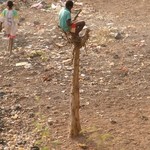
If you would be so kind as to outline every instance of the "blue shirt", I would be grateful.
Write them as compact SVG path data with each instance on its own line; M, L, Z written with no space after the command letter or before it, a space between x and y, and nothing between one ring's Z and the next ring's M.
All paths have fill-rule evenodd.
M59 25L62 29L63 30L66 32L70 31L70 28L67 24L67 20L71 19L71 15L70 11L66 8L62 8L59 14Z

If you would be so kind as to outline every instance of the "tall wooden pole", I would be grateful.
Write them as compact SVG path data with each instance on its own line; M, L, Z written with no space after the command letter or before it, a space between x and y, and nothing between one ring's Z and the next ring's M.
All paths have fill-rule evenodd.
M73 42L74 43L73 56L73 64L74 68L73 75L72 88L71 95L72 93L71 102L71 122L70 133L70 137L74 137L78 136L81 130L80 119L79 111L80 103L79 86L79 70L80 54L80 49L83 45L84 47L86 42L89 38L89 30L87 30L84 36L85 37L79 38L81 37L76 37Z
M70 137L74 137L78 135L81 130L80 120L79 111L80 103L79 88L79 63L80 57L79 59L80 51L80 46L79 48L76 44L73 51L74 51L74 58L73 63L74 67L72 87L72 93L71 91L72 96L71 103L71 122Z

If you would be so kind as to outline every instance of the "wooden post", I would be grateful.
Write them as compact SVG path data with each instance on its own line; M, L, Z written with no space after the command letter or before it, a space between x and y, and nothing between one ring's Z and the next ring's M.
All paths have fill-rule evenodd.
M74 47L73 52L73 64L74 68L73 75L72 88L71 95L72 93L71 106L71 122L70 133L70 137L74 137L78 136L81 130L80 119L79 111L80 103L79 86L79 70L80 54L80 48L83 46L85 46L85 44L89 37L89 30L86 31L88 32L86 32L84 37L83 38L77 37L73 40Z
M71 95L72 93L71 108L71 122L70 137L73 137L78 135L81 130L80 120L79 111L80 103L79 88L79 61L80 47L76 46L74 48L74 58L73 62L74 68L73 76L72 87L72 91Z

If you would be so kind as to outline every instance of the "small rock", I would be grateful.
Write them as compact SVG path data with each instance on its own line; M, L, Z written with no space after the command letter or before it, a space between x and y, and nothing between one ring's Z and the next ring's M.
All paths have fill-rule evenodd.
M17 104L11 107L11 109L15 111L17 111L21 110L22 106L19 104Z
M53 114L58 114L59 112L58 111L54 111Z
M46 106L47 109L50 109L52 107L50 106Z
M63 113L63 116L67 116L68 118L69 114L67 113Z
M52 118L48 118L48 125L51 125L49 126L53 125L54 121L53 122Z
M149 118L145 116L141 116L141 119L145 121L149 120L147 119Z
M122 38L121 32L120 34L119 32L115 34L115 39L119 40L120 39Z
M21 22L25 21L25 18L21 17L19 20L19 22Z
M119 57L116 53L113 57L115 59L119 59Z
M26 143L26 141L22 140L21 140L16 143L19 145L25 145Z
M15 119L19 118L18 117L18 115L16 114L10 118Z
M110 121L112 124L116 124L117 122L117 121L110 119Z
M2 97L7 93L1 92L0 92L0 98L4 98Z
M43 11L47 11L45 10L47 7L47 3L44 1L40 1L40 2L35 4L30 7L40 9Z
M91 103L87 102L86 101L86 105L89 105Z
M70 66L69 68L69 66L65 69L68 71L72 71L73 68Z
M18 62L20 63L16 63L16 67L24 66L24 68L27 68L25 69L30 68L31 68L32 65L30 63L26 62Z
M0 139L0 144L3 145L5 144L5 141L2 139Z
M29 113L29 118L32 118L36 115L32 112Z
M9 148L8 147L4 147L3 150L9 150Z
M30 150L39 150L41 149L37 146L33 146L33 148L32 146Z
M114 62L112 62L108 65L113 66L115 65Z
M66 65L69 65L71 63L71 59L67 59L62 62Z
M78 146L83 149L87 149L89 147L87 145L79 143Z
M107 45L105 44L101 44L101 47L107 47Z

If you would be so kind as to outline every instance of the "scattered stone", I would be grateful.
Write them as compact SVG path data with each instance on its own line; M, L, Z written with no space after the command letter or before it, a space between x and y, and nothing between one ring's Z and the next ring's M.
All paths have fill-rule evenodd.
M35 117L35 114L33 112L29 112L29 118L31 118Z
M66 65L70 65L71 61L71 59L65 59L67 60L63 60L63 63Z
M115 34L115 39L119 40L120 39L122 38L121 32L120 34L119 32Z
M112 62L108 65L113 66L115 65L114 62Z
M119 59L119 55L116 54L112 57L115 59Z
M24 68L31 68L32 66L30 63L26 62L18 62L20 63L16 63L16 67L24 66Z
M46 3L43 1L40 2L32 5L31 8L41 9L46 7Z
M16 143L19 145L25 145L27 141L23 140L21 140Z
M143 115L141 117L142 120L147 121L148 119L148 117Z
M6 143L4 150L13 149L23 150L23 148L17 147L17 145L12 148L11 147L16 144L16 140L19 136L24 137L29 136L27 144L33 144L40 135L35 135L31 130L30 122L34 116L35 123L40 122L39 130L43 127L42 123L45 121L45 117L38 115L39 119L35 115L39 113L38 105L39 106L44 103L48 112L51 111L50 115L55 118L49 118L47 122L54 127L58 118L59 122L58 125L63 127L66 123L69 115L69 113L63 113L68 103L69 92L67 92L70 88L71 84L72 70L72 63L70 66L70 61L72 49L70 45L66 46L66 43L62 41L61 37L56 33L56 29L53 29L53 20L57 19L54 14L51 19L51 11L49 14L44 12L38 14L41 10L32 11L30 8L29 15L24 14L25 18L20 18L20 22L23 22L18 35L20 39L16 45L20 47L14 53L19 57L9 61L8 60L6 65L2 59L0 66L4 64L4 68L2 68L0 77L2 81L0 88L5 91L0 91L0 101L2 101L2 106L9 107L8 112L5 107L0 113L0 117L4 118L5 127L1 127L1 119L0 122L0 131L4 133L1 137L7 140L10 144ZM106 38L104 37L104 41L100 39L102 37L101 34L97 36L99 39L94 43L94 39L97 33L94 35L93 33L110 21L107 25L110 29L116 26L120 28L120 24L112 23L113 19L113 12L106 17L102 12L101 23L97 19L93 22L92 16L88 16L88 13L97 16L99 15L99 10L98 12L89 5L89 8L84 7L85 14L83 13L82 19L88 20L87 24L89 24L92 30L91 38L94 37L91 46L87 42L87 48L91 51L87 51L89 56L84 57L82 49L81 52L81 69L85 74L80 73L80 79L87 79L85 80L81 80L81 92L86 93L80 95L83 96L83 105L80 107L97 107L96 114L103 116L98 111L100 106L92 101L86 102L86 97L93 97L96 101L102 94L102 106L111 108L110 113L113 109L111 101L118 103L118 108L122 110L129 101L122 101L126 98L130 100L132 105L136 104L138 109L140 103L144 101L148 101L150 97L148 94L149 66L149 54L147 42L148 42L147 38L141 35L147 32L139 31L149 23L143 24L139 27L137 26L125 30L132 36L126 39L124 33L120 33L114 32L113 39L111 36L112 44L109 38L110 31L106 34ZM44 54L51 58L49 62L41 62L42 53L35 53L30 57L25 57L33 50L49 51ZM45 100L37 104L37 102L29 103L35 93ZM63 137L59 136L61 132L62 136L67 132L56 126L57 133L55 138L60 138L64 142ZM25 67L30 68L30 63L35 66L37 73L35 77L29 70L22 69ZM20 92L24 95L28 95L29 98L23 99L14 96L8 92L16 93ZM14 67L16 62L28 61L27 65L19 65L23 67ZM139 120L144 123L149 119L149 116L144 116L140 115ZM43 70L48 72L50 75L46 75L43 79L43 81L51 81L49 82L40 83L43 76ZM89 149L86 144L79 144L77 149ZM40 148L36 146L26 145L30 150L39 150ZM48 25L44 25L47 20L43 20L43 13L47 19L47 15L51 21ZM30 105L33 106L36 104L35 109L26 111L26 107ZM118 71L120 65L125 65L129 67L129 71L124 68ZM55 73L51 75L52 71L57 69L60 74L56 77ZM111 119L109 126L113 126L111 124L117 124L118 121ZM33 13L37 19L38 15L42 15L39 21L34 21ZM38 8L43 8L43 3L41 2L34 7ZM23 104L26 100L26 105L13 105L19 102ZM25 126L19 131L22 120ZM43 137L41 145L42 147L45 143L45 137ZM122 79L120 76L125 76L129 75L130 78ZM134 47L132 39L134 39L138 47ZM88 128L89 122L87 117L85 125ZM22 113L16 112L25 108L25 112ZM148 86L144 94L141 90ZM2 138L0 144L0 150L1 148L1 144L5 144ZM45 69L43 68L48 64L53 64ZM26 121L24 117L24 114L29 116ZM137 91L142 94L140 96L136 96ZM18 144L21 145L25 141L19 141ZM65 144L60 148L67 149ZM18 118L18 114L21 120L11 120ZM55 90L58 86L56 85L61 85L63 86ZM135 103L132 103L132 100L139 100ZM131 19L128 21L132 26L132 21ZM119 41L122 37L126 40ZM16 139L11 135L16 134ZM53 8L57 9L57 3ZM57 93L61 97L55 97ZM148 99L142 99L144 95ZM106 114L106 118L112 114ZM134 18L133 23L135 19L139 20L141 18ZM96 68L91 71L90 67ZM111 55L114 51L117 54ZM32 79L33 82L25 79ZM126 95L127 93L131 94L128 97ZM37 25L37 27L33 27L33 24ZM113 127L111 134L115 130ZM56 144L56 148L51 149L59 149ZM129 85L131 80L132 87ZM8 99L1 100L3 97ZM140 73L135 71L139 69ZM65 143L71 143L65 140ZM49 49L52 44L53 48ZM32 21L33 21L28 23L25 21ZM48 27L50 31L46 31ZM43 42L49 38L47 42ZM146 46L142 50L142 46ZM20 53L20 51L24 51L24 53ZM120 56L121 60L117 60ZM11 69L7 73L7 69ZM25 84L24 88L21 84ZM135 86L139 84L139 88ZM119 90L123 90L120 92L116 92ZM89 117L93 117L91 113ZM67 118L64 122L63 118ZM129 119L132 119L132 114ZM120 50L119 53L115 51ZM137 55L135 58L133 54ZM133 108L130 106L129 110ZM133 87L132 91L129 90ZM50 6L53 3L49 3ZM125 17L123 13L123 19ZM123 24L125 27L127 24ZM43 34L41 36L37 34ZM140 54L143 54L142 58ZM114 86L117 89L113 89ZM60 101L61 98L64 101ZM54 105L55 109L52 109ZM132 113L136 113L136 109L135 111ZM4 128L4 132L1 129ZM123 130L125 134L127 132ZM130 136L133 138L133 134ZM131 142L127 142L128 145ZM88 68L85 73L86 68ZM51 135L53 139L53 134ZM3 54L0 57L2 58ZM147 35L149 37L148 32Z
M52 3L51 6L52 9L56 9L57 7L58 6Z
M110 119L110 121L112 124L116 124L118 122L112 119Z
M50 109L52 107L50 106L46 106L47 109Z
M52 118L48 118L48 123L47 121L48 125L52 126L50 125L53 125L54 121L53 122Z
M23 108L22 107L20 104L15 104L17 105L11 106L11 109L15 111L19 111Z
M39 21L35 21L33 22L34 26L39 25L40 25L40 22Z
M5 143L4 139L0 139L0 144L2 145L6 144Z
M54 44L60 48L64 47L64 45L60 43L56 43Z
M39 150L41 149L37 146L33 146L33 148L32 146L30 150Z
M18 118L18 114L13 115L15 116L11 116L12 119L17 119Z
M43 52L41 51L32 51L29 55L30 59L31 58L39 57L43 55Z
M9 150L9 147L4 147L4 149L2 150Z
M0 92L0 98L4 98L2 97L7 93L3 92Z
M86 106L90 104L90 102L86 102L85 104Z
M83 6L83 2L75 2L75 5L79 6Z
M53 79L52 75L50 74L45 74L47 75L43 76L43 82L50 81Z
M105 44L101 44L101 47L107 47L107 45Z
M120 71L121 69L121 73L120 76L123 77L127 76L129 71L129 70L126 66L122 66L124 67L121 67Z
M67 113L63 113L63 117L64 116L68 117L70 115Z
M85 144L83 144L79 143L78 146L83 149L87 149L89 147Z
M19 22L21 22L25 21L25 18L21 17L19 20Z
M58 114L60 112L56 111L53 111L53 114Z

